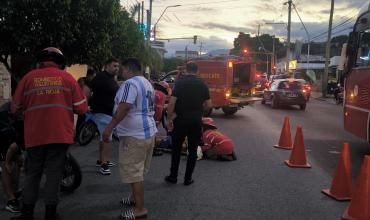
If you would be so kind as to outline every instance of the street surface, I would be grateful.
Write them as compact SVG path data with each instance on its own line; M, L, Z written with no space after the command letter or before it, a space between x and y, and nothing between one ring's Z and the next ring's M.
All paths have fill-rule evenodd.
M177 185L166 184L163 179L169 173L170 158L169 154L153 158L150 172L145 180L146 206L149 210L148 219L175 219L180 220L199 219L301 219L340 219L349 202L337 202L321 193L322 189L330 187L332 178L340 153L343 142L347 140L350 144L353 178L357 177L363 156L370 153L370 146L365 142L345 132L342 123L342 107L329 101L312 99L308 102L306 111L302 111L297 107L285 107L276 109L257 103L252 106L248 106L230 117L225 117L220 110L214 111L212 116L221 131L231 137L236 145L237 161L229 162L202 160L197 163L194 176L195 183L190 186L182 186L182 180L185 170L185 156L181 162L179 181ZM103 176L97 173L95 165L98 153L97 141L85 147L72 146L71 151L80 163L83 173L83 183L73 194L62 195L58 210L62 219L74 220L88 219L92 220L117 219L122 209L119 203L121 197L130 193L130 186L120 183L117 166L112 168L112 176ZM311 169L296 169L287 167L283 161L289 159L290 151L278 149L271 147L278 142L284 117L289 115L293 139L297 125L302 125L308 160L312 167ZM36 219L42 219L44 207L42 200L38 204L36 212ZM113 160L117 161L117 142L111 150ZM5 219L12 215L3 209L0 213L0 219ZM1 208L5 206L5 198L0 203Z

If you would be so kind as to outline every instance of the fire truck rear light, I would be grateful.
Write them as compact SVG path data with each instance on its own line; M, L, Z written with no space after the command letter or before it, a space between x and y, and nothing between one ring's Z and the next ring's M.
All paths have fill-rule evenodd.
M229 98L231 94L229 93L231 92L226 92L225 95L226 98Z
M228 67L231 68L233 67L233 63L232 62L228 62Z
M348 112L345 112L345 116L348 116Z

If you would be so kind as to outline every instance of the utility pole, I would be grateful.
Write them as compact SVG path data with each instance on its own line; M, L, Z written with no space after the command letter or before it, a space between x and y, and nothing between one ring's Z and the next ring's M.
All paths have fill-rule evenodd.
M144 22L144 1L142 1L141 6L141 23L143 26Z
M199 56L200 58L202 54L203 42L200 42L200 44L199 48L200 48L199 52Z
M272 50L271 65L271 69L270 73L272 74L273 72L273 68L275 65L275 35L273 35L273 39Z
M334 0L331 0L331 6L329 22L328 35L326 46L325 65L325 69L324 74L322 78L322 96L326 98L327 92L328 74L329 70L330 52L331 37L332 29L332 24L334 8Z
M141 13L141 5L142 4L138 3L138 25L140 30L141 24L140 26L141 17L140 19Z
M186 45L185 50L185 60L187 63L188 57L188 45Z
M258 24L258 30L257 35L259 38L260 30L260 24Z
M148 24L147 31L147 37L148 35L147 41L150 42L150 36L151 28L152 12L152 1L154 0L150 0L149 10L149 14L147 15L149 15L147 19L148 23L147 26Z
M287 35L287 48L286 57L287 55L286 71L289 71L290 52L290 42L291 26L291 14L292 4L292 0L288 0L290 1L284 3L284 4L288 4L288 18Z

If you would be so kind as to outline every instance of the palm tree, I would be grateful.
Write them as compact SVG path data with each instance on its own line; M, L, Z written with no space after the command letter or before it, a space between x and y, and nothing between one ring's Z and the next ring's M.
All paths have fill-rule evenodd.
M133 19L136 15L138 13L140 13L141 8L141 4L139 3L136 4L130 7L129 11L130 13L131 18ZM137 22L140 23L140 21Z

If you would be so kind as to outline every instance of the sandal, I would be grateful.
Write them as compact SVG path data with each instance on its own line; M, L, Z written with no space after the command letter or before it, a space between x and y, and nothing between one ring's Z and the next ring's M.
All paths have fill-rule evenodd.
M131 196L126 196L128 197L123 197L120 202L122 205L127 206L135 206L135 200L134 202L131 198Z
M139 216L135 216L134 212L131 208L131 210L128 210L123 213L121 213L120 218L122 220L129 220L142 219L147 218L147 214L144 214Z

